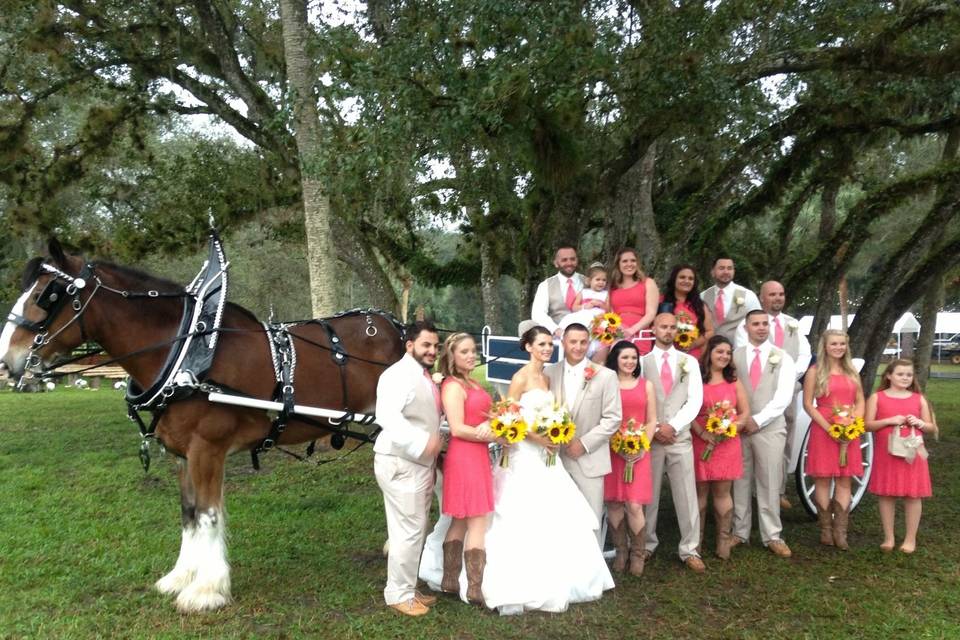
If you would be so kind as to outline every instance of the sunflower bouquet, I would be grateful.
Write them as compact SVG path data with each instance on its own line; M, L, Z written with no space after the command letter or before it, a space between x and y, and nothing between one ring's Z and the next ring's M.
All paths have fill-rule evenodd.
M651 443L642 427L638 428L635 418L630 418L624 422L619 430L611 437L610 446L614 453L621 453L625 455L639 455L650 450ZM622 481L630 483L634 480L633 467L636 459L626 462Z
M497 402L492 406L490 414L490 428L496 437L504 439L507 443L512 444L522 441L526 436L528 426L522 415L520 406L513 399L507 398ZM508 450L504 448L500 461L500 466L505 468L508 464Z
M619 314L612 312L606 312L595 317L592 322L590 332L592 338L599 341L603 346L608 347L612 345L618 340L624 337L622 326L622 319Z
M737 414L735 406L729 400L723 400L712 405L707 414L704 428L708 433L721 438L735 438L738 433ZM701 455L701 461L708 461L717 443L710 442Z
M545 436L552 444L559 445L567 444L573 439L576 429L570 413L565 406L557 401L551 405L545 406L538 411L534 419L533 429L537 434ZM557 453L547 453L546 465L551 466L556 464Z
M833 408L833 413L829 433L832 438L840 443L839 465L844 468L847 464L847 452L850 443L864 434L865 430L864 418L854 415L853 407L849 405L838 405Z
M695 321L684 311L679 311L676 316L677 320L677 331L674 342L677 348L685 352L688 351L695 341L699 338L700 334L699 329Z

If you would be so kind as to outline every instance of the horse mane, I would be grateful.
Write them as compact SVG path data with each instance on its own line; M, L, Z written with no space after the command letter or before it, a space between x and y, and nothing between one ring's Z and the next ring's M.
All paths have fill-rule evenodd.
M34 257L25 266L21 279L21 291L26 291L26 289L38 279L41 272L41 266L45 260L41 257Z
M130 285L135 285L138 293L148 289L166 293L181 293L186 291L184 287L172 281L155 276L139 269L105 261L94 261L93 266L108 270Z

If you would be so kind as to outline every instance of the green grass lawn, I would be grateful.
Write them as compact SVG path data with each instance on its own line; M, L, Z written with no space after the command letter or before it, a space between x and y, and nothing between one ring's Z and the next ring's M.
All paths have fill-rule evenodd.
M137 456L139 436L125 416L121 395L113 390L62 391L36 395L0 393L0 638L578 638L959 638L960 556L954 535L960 528L960 432L960 381L934 380L930 386L943 436L930 446L935 498L927 502L916 555L883 554L876 548L881 536L874 498L868 496L851 518L851 551L844 553L819 547L815 525L798 506L784 515L785 535L795 554L788 562L776 559L757 543L736 549L732 561L723 564L707 552L708 573L700 577L683 570L670 552L678 540L669 498L665 496L661 548L642 579L624 578L600 602L574 606L564 614L531 614L506 619L447 597L424 619L407 619L383 607L381 596L386 566L379 553L386 534L381 498L373 477L369 446L342 461L317 467L274 452L263 458L264 471L253 473L245 454L232 458L227 481L234 605L216 613L181 616L170 598L155 593L150 585L173 566L180 542L178 498L173 460L156 452L152 471L144 475ZM562 532L558 532L558 563L562 552Z

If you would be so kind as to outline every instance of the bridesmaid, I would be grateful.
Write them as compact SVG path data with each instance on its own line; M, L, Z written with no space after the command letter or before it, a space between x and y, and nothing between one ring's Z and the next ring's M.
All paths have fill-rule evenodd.
M449 336L444 343L438 368L444 376L441 391L442 404L450 427L451 437L443 467L442 512L453 518L443 543L443 573L441 588L446 593L460 593L460 573L465 560L466 565L467 589L466 597L469 602L482 604L482 579L486 558L484 540L489 516L494 507L492 476L487 444L495 440L487 420L492 401L490 396L470 375L477 362L476 343L468 333L456 333Z
M915 551L917 533L921 517L922 499L932 497L932 488L927 459L917 454L910 463L905 458L892 456L888 450L888 442L896 430L902 436L910 435L910 427L922 434L936 434L937 430L927 400L921 393L915 378L913 362L907 359L899 359L891 362L885 369L879 389L868 400L866 406L866 429L875 432L873 468L868 487L870 492L878 496L879 509L884 538L880 546L882 551L891 553L895 544L894 529L896 500L902 498L904 505L906 531L900 551L909 554Z
M649 329L656 315L659 293L657 286L653 279L646 276L640 265L637 252L631 248L622 248L617 252L611 271L611 280L609 298L611 309L622 317L623 323L623 330L627 340L636 341L640 355L644 355L652 350L653 340L641 338L641 331Z
M644 543L645 522L642 505L650 504L652 497L652 479L649 452L642 452L638 455L615 454L611 452L611 472L604 477L604 498L607 510L607 520L616 552L612 570L621 573L626 569L629 555L629 572L637 577L643 574L645 562ZM605 366L617 372L622 403L624 425L631 417L635 420L636 428L642 428L651 442L656 422L656 400L652 383L640 377L639 354L637 347L632 342L621 341L615 345L607 358ZM627 463L633 461L633 480L629 483L624 482L623 477Z
M714 404L727 400L734 406L739 417L750 416L749 402L742 384L738 379L732 356L734 347L726 337L718 335L712 337L708 342L700 363L703 382L703 402L701 410L693 425L693 435L694 466L700 517L700 538L703 545L706 509L708 497L712 496L716 529L716 555L723 560L729 559L733 541L731 530L734 506L731 492L733 480L742 477L743 467L740 437L728 438L718 438L705 430L706 418ZM715 444L707 461L701 459L709 443Z
M814 500L817 510L822 544L848 550L847 533L851 493L851 477L863 475L863 464L859 440L850 441L847 452L847 465L839 466L841 443L829 435L834 409L842 407L851 407L853 416L860 417L864 416L865 400L859 376L853 365L849 351L847 333L831 329L822 334L818 345L816 363L807 370L803 386L803 405L811 420L806 473L814 478ZM832 501L830 497L831 479L835 487Z
M700 299L698 278L693 266L688 264L681 264L673 268L667 281L657 312L673 313L677 318L679 322L689 320L698 327L699 335L690 346L683 350L699 360L703 348L714 334L713 318Z

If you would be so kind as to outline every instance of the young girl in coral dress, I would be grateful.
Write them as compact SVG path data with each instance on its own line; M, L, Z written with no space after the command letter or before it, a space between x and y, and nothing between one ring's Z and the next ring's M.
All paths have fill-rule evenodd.
M896 499L901 498L904 504L906 531L900 551L912 554L916 547L916 537L921 516L921 499L932 496L931 482L923 439L923 434L936 434L936 429L927 400L921 393L915 377L912 360L900 359L891 362L885 369L879 389L866 401L866 429L875 432L873 466L868 488L870 492L878 496L880 514L884 538L879 548L886 552L892 551L895 545L894 528ZM890 441L896 434L904 437L915 436L909 457L894 456L890 451Z
M640 265L637 252L631 248L622 248L617 253L612 266L609 300L611 310L620 315L623 322L623 329L626 339L636 342L641 357L652 350L653 341L650 329L656 314L659 297L659 291L653 279L646 276Z
M440 371L445 377L441 389L441 398L451 433L451 437L444 462L441 511L453 518L443 542L443 574L441 587L444 592L460 593L462 567L466 564L467 587L465 597L469 602L482 603L482 579L486 558L484 540L490 514L494 508L494 494L488 446L495 438L489 427L488 416L492 402L491 396L469 375L477 363L476 343L468 333L456 333L449 336L444 343L439 365Z
M624 572L629 558L629 572L636 576L642 575L645 562L644 537L645 521L642 507L652 501L652 476L649 453L642 451L637 455L611 451L611 472L604 477L604 498L607 510L607 520L616 553L612 568L614 572ZM651 442L656 424L656 400L652 383L640 377L639 352L632 342L621 341L614 346L607 359L606 366L618 373L622 406L622 418L625 426L632 417L635 423L635 430L643 430ZM633 477L628 483L623 477L628 464L632 464Z
M811 420L806 473L814 478L814 498L821 535L821 544L847 550L847 533L851 496L852 476L863 476L863 465L859 438L849 441L831 435L831 427L838 419L836 413L844 412L855 418L863 418L865 402L859 376L852 362L846 333L830 329L822 334L818 345L816 365L810 367L804 377L803 392L803 405ZM834 483L834 494L831 501L830 492L831 479ZM842 449L847 450L843 461Z
M750 416L749 402L733 363L733 346L725 336L713 336L707 343L700 365L703 382L703 402L701 410L692 427L693 435L694 466L700 517L700 539L703 544L705 518L708 496L712 496L717 535L716 540L716 555L723 560L729 559L733 540L731 532L734 506L731 492L733 481L743 475L743 467L740 437L722 438L708 432L706 428L707 417L715 404L726 401L735 408L738 416ZM710 445L713 449L704 461L703 456Z

